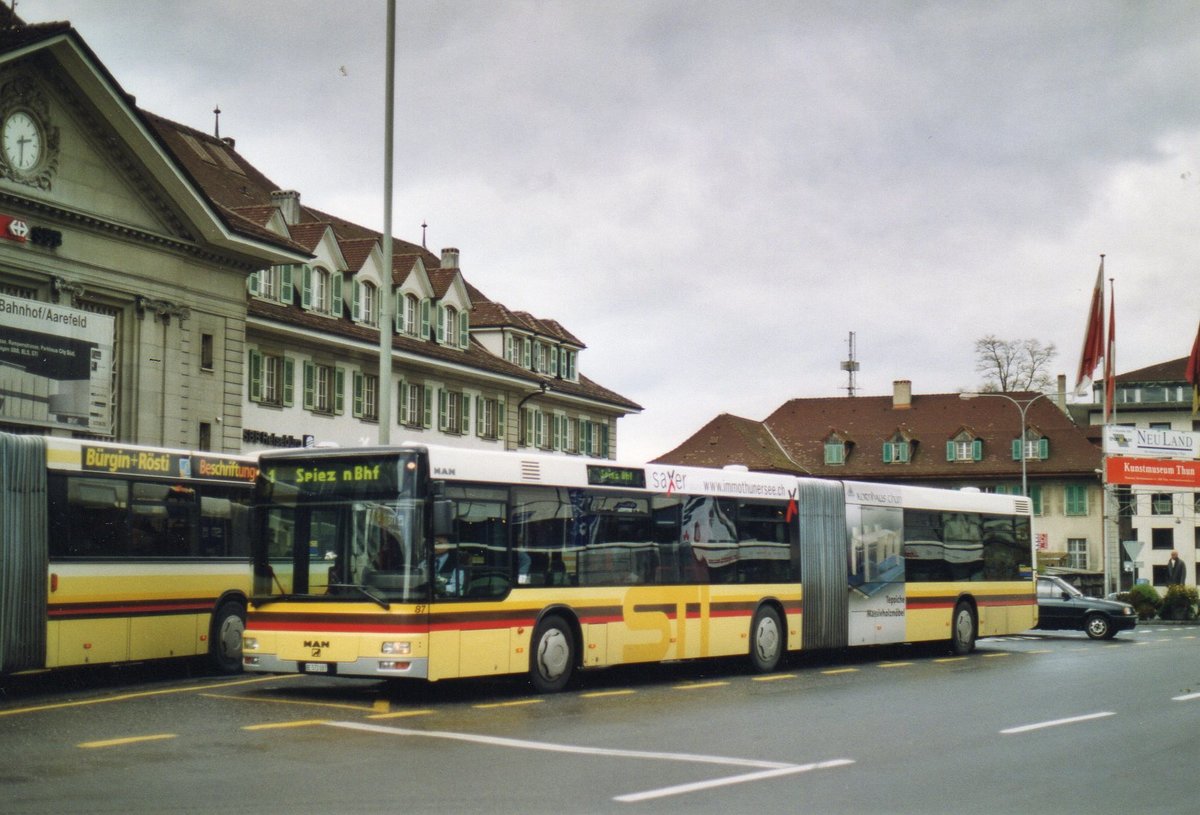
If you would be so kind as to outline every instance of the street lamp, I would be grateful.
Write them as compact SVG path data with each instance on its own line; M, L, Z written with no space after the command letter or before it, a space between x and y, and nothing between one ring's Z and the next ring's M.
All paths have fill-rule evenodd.
M1028 400L1018 400L1003 393L987 393L965 392L960 394L960 399L968 400L980 397L996 397L1006 399L1017 407L1020 413L1021 429L1021 450L1020 454L1021 468L1021 495L1028 497L1026 460L1027 456L1026 446L1027 442L1027 431L1026 414L1029 407L1039 399L1048 397L1046 393L1041 393Z

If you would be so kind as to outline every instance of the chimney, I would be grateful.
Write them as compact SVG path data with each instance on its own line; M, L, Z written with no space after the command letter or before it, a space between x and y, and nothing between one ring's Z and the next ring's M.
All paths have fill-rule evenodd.
M1057 377L1057 395L1056 400L1059 408L1065 413L1067 412L1066 389L1066 374L1059 374Z
M280 210L285 223L292 225L299 223L300 213L300 193L293 190L278 190L270 192L271 203Z
M459 260L460 254L459 249L452 247L442 248L441 257L441 269L460 269Z
M894 390L893 393L893 410L907 410L912 408L912 385L910 380L898 380L893 383Z

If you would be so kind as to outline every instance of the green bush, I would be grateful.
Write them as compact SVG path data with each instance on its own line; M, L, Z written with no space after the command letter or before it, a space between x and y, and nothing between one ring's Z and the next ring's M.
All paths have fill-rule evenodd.
M1173 585L1168 587L1159 612L1160 617L1165 620L1193 620L1197 618L1197 608L1200 598L1195 587L1180 585Z
M1146 584L1137 584L1131 588L1127 600L1134 608L1140 620L1146 620L1153 619L1157 614L1163 602L1158 592L1153 586Z

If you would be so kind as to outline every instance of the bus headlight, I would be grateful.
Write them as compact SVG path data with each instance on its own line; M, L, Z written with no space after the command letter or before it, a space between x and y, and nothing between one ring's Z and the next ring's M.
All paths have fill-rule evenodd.
M244 636L242 642L243 650L257 650L259 646L258 641L256 637L248 637Z
M381 646L381 653L388 655L411 655L411 643L407 641L393 641L391 642L383 642Z

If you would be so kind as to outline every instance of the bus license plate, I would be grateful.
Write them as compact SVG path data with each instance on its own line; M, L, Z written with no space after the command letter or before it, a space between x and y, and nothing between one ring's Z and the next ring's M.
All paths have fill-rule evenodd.
M330 665L327 663L303 663L300 670L304 673L330 673Z

